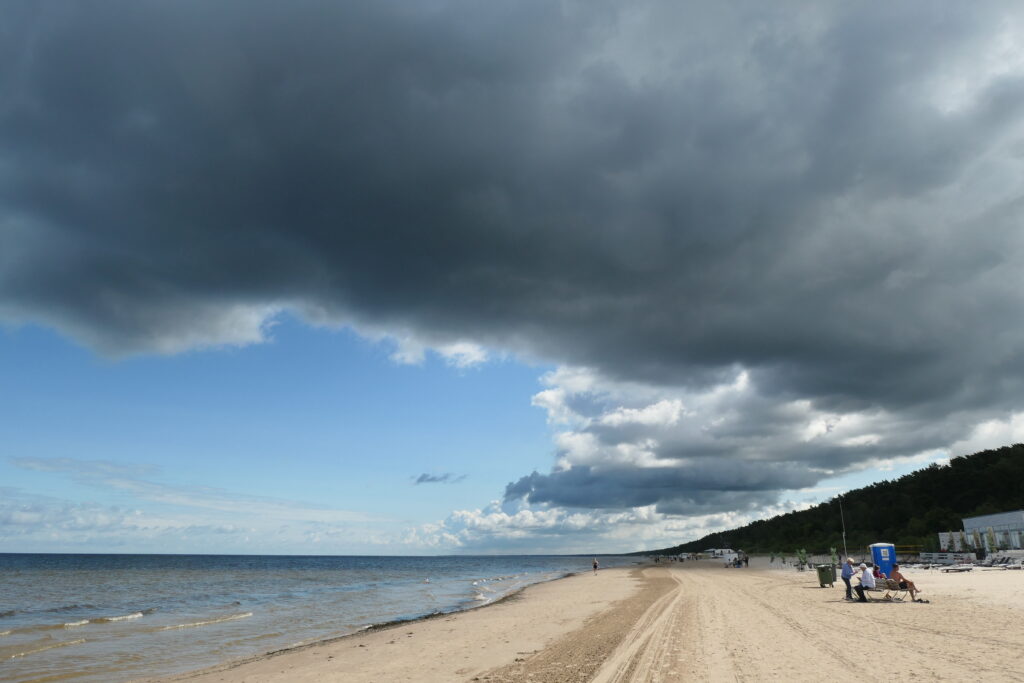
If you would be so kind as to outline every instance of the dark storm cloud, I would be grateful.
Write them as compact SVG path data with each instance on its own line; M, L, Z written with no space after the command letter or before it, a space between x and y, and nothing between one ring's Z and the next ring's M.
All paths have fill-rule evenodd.
M806 399L825 411L885 410L892 424L919 426L957 416L947 434L917 439L913 446L949 444L983 413L1019 406L1024 344L1020 180L1024 150L1024 68L1013 60L1020 16L1001 6L718 3L428 2L8 2L0 39L0 315L11 321L42 321L110 354L254 341L265 318L284 308L312 319L411 331L434 344L464 339L596 370L609 378L699 390L728 380L738 366L747 369L761 396L775 400ZM805 482L799 467L753 468L751 487L766 490ZM817 468L867 457L869 449L807 454ZM714 487L716 480L679 471L677 487ZM587 487L602 469L550 475ZM771 433L763 410L743 423L751 432ZM600 492L624 505L653 496ZM528 477L531 499L545 495L543 481ZM719 458L732 455L728 440L718 440ZM637 471L635 490L653 484Z
M795 484L810 485L819 479L805 467L790 465L748 465L742 468L714 461L709 467L656 468L624 467L598 471L585 465L544 475L535 472L507 486L505 494L506 501L528 497L531 503L550 503L570 507L626 508L655 505L658 512L670 514L703 514L728 509L750 510L774 502L776 490L791 487Z

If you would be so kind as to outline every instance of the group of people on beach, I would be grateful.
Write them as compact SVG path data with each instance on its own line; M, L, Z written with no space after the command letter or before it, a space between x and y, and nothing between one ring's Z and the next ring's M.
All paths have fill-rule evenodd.
M846 587L846 600L854 600L853 591L858 594L857 602L868 602L865 591L876 587L876 579L890 579L896 581L900 589L909 591L912 601L917 601L917 595L920 591L914 582L909 580L901 571L899 564L893 564L891 575L887 578L877 565L872 568L868 567L866 563L860 563L858 568L854 569L854 560L848 556L841 571L841 577ZM852 584L852 580L859 571L857 586Z

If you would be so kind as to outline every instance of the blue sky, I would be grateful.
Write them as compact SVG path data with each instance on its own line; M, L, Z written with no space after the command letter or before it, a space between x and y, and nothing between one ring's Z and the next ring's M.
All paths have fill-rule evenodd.
M12 391L4 396L3 410L9 416L3 436L12 452L29 458L86 457L142 465L164 464L162 475L174 483L240 489L252 494L298 498L324 505L346 504L376 515L422 515L422 506L432 506L431 514L443 514L436 499L443 494L448 504L468 504L484 491L496 492L524 466L543 467L551 460L543 413L528 404L541 370L501 361L466 369L454 369L432 356L419 365L400 365L389 358L388 345L369 342L347 331L318 330L287 321L274 327L268 342L241 349L217 349L177 355L103 359L39 327L15 331L4 335L4 377ZM421 473L459 475L474 483L445 492L410 485ZM388 496L398 485L408 489L400 498ZM313 469L318 475L311 479L295 465Z
M614 552L666 546L829 498L837 492L955 456L1024 440L1024 204L1024 9L997 4L943 7L917 0L885 6L824 2L800 7L754 2L535 2L256 0L72 3L43 0L6 6L0 50L0 550L329 553Z
M0 338L0 370L5 388L0 401L0 434L6 457L0 463L1 481L28 494L149 512L156 503L143 495L106 486L99 479L70 468L42 472L24 464L29 461L106 462L139 469L138 477L182 490L219 489L227 500L236 495L268 498L352 512L373 521L373 527L393 536L406 527L442 519L457 507L472 507L500 496L503 486L527 468L549 468L552 449L543 412L529 404L544 368L504 359L461 369L430 353L418 365L394 361L394 343L369 341L348 330L315 329L283 316L262 344L240 348L209 349L170 356L150 355L105 359L42 327L7 328ZM80 547L75 538L29 548ZM15 552L23 547L13 538L3 549ZM423 474L442 480L416 484ZM190 550L187 541L175 550Z

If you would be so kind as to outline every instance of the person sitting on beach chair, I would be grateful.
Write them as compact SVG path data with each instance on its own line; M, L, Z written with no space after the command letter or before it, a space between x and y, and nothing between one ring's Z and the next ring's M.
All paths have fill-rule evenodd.
M916 594L920 592L917 588L915 583L907 579L902 573L898 564L894 564L892 570L890 578L898 582L900 589L908 590L913 601L916 600Z
M859 602L868 602L864 589L872 589L876 587L874 574L867 568L865 562L859 565L860 572L858 585L854 586L854 589L857 593Z

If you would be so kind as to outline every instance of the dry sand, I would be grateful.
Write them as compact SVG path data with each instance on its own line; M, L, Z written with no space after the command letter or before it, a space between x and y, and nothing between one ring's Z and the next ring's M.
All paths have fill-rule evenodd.
M767 560L755 558L750 569L727 569L713 561L607 570L534 586L508 601L472 611L395 626L169 679L210 683L333 681L345 682L526 681L541 683L651 681L860 681L877 678L993 681L1024 680L1024 571L979 571L957 574L907 569L930 603L892 602L852 603L844 600L841 581L833 588L819 588L815 573L769 566Z

